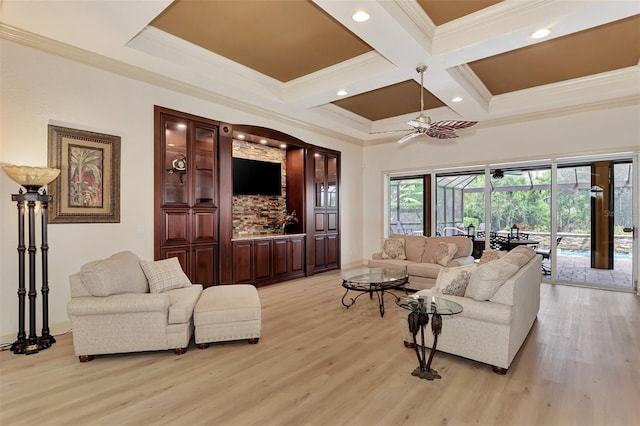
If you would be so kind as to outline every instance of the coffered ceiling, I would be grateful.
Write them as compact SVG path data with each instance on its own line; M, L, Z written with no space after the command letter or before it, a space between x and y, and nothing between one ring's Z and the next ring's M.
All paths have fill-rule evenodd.
M393 137L384 131L407 128L404 122L416 116L420 107L419 64L425 64L425 110L434 120L461 119L491 123L505 118L522 119L610 102L640 102L640 2L633 0L210 0L173 0L109 2L54 2L3 0L1 35L28 40L33 34L147 71L153 80L187 88L190 94L220 101L325 130L364 142ZM367 22L355 22L351 16L360 9L371 16ZM530 36L539 28L549 29L551 34L538 40Z

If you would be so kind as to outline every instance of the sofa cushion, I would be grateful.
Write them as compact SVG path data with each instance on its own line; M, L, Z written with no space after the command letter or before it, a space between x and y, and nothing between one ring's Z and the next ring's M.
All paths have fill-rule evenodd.
M437 293L446 294L457 296L464 296L471 276L473 272L478 266L474 264L457 267L447 267L442 269L439 274L434 287Z
M409 260L389 259L384 260L378 259L369 259L368 262L368 267L373 268L401 267L408 267L415 262L407 261Z
M177 258L173 257L167 259L155 261L140 261L140 265L146 276L149 283L151 293L158 293L189 286L191 283L188 277L184 273Z
M91 295L102 297L118 294L131 293L147 293L149 290L148 282L139 264L140 259L133 253L129 251L124 251L115 254L106 259L90 262L81 267L80 276L87 290Z
M506 260L506 256L501 259L478 266L477 270L472 274L464 296L480 301L485 300L489 300L509 278L517 272L520 268Z
M508 253L505 251L489 249L488 249L483 252L483 253L479 261L479 264L483 264L487 263L491 261L497 260L505 256Z
M381 258L384 259L393 259L404 260L406 259L405 250L405 240L401 238L385 238L383 241L382 253Z
M534 250L530 247L522 245L518 246L509 252L510 253L515 254L519 254L523 255L527 258L527 262L533 258L536 254Z
M441 265L433 263L413 263L409 262L407 265L407 273L411 276L415 276L436 279L443 268Z
M421 262L422 257L426 246L427 237L420 235L411 235L391 234L388 238L400 238L404 239L405 243L405 253L407 260L417 262Z

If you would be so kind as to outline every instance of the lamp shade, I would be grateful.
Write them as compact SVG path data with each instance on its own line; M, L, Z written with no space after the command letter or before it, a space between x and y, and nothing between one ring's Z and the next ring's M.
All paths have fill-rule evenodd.
M60 172L59 169L40 167L5 165L3 168L4 172L14 181L23 186L29 190L35 190L51 182L56 179Z

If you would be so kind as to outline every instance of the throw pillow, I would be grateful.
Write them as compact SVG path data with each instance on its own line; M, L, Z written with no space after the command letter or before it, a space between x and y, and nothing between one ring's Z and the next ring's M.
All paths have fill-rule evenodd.
M479 261L479 264L483 264L492 261L497 260L505 256L508 252L504 251L488 249L484 251Z
M453 243L449 243L439 242L437 249L432 258L432 263L436 263L441 265L445 267L448 263L454 256L457 250L457 245Z
M446 294L463 297L473 272L478 266L474 264L464 266L445 268L440 271L434 287L436 293Z
M404 245L404 239L400 238L385 238L383 241L383 249L381 257L383 259L389 259L406 260L405 250Z
M509 278L519 270L519 267L508 262L503 259L494 261L478 266L477 270L472 274L464 296L480 301L489 300Z
M140 265L146 276L149 283L151 293L158 293L170 290L189 286L191 283L188 277L184 273L177 258L173 257L167 259L156 261L140 261Z

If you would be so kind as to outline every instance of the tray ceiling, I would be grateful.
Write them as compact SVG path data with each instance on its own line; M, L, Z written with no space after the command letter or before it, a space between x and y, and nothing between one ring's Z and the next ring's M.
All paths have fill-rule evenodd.
M434 119L490 120L617 100L640 99L640 2L629 0L596 0L588 1L456 0L258 0L226 1L160 0L152 2L83 2L81 7L74 1L62 8L36 1L4 0L2 17L4 38L10 32L9 25L142 69L187 86L195 96L233 100L234 106L244 105L365 141L381 137L372 133L400 128L419 111L419 78L415 66L427 64L425 75L425 110ZM371 16L367 22L357 23L350 18L356 10L364 10ZM538 40L529 37L538 28L548 28L551 34Z

